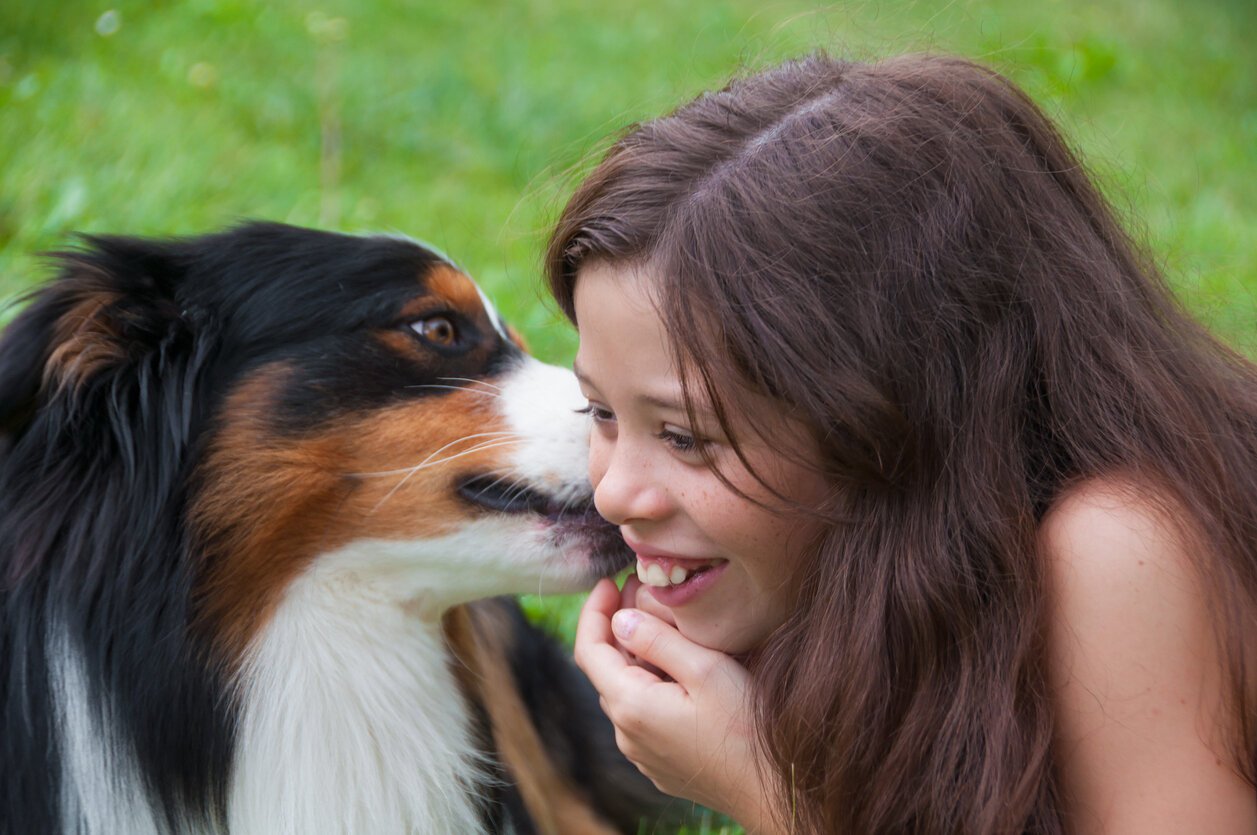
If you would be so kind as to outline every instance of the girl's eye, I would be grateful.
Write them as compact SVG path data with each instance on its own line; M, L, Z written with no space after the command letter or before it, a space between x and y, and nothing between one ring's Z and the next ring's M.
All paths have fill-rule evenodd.
M426 342L441 347L448 347L456 343L458 336L458 331L454 323L449 317L441 315L433 315L417 321L411 324L411 328Z
M614 414L609 410L591 403L582 408L577 410L577 413L591 416L594 421L598 423L604 423L613 422L615 418Z
M678 430L665 428L655 435L678 452L685 453L693 453L697 448L697 442L694 436Z

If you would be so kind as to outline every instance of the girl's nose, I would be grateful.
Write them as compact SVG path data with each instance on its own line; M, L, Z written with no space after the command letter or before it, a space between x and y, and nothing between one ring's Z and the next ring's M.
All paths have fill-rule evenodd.
M623 442L598 437L595 431L591 444L589 474L594 490L594 504L600 515L613 524L622 525L638 521L656 521L666 517L670 508L669 494L658 467L651 466L651 462Z

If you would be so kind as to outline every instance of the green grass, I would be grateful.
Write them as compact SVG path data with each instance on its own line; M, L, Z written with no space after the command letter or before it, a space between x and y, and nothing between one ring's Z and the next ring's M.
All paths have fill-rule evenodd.
M952 50L990 62L1027 88L1062 124L1134 230L1152 249L1187 305L1234 345L1257 354L1257 53L1251 47L1257 8L1250 0L1084 0L806 3L800 2L643 0L601 8L571 0L521 2L221 0L104 3L79 0L8 0L0 6L0 301L47 275L36 253L65 244L74 231L174 234L211 230L248 216L354 231L401 231L431 241L476 274L545 360L568 362L575 337L542 299L538 264L546 231L579 176L625 124L657 114L732 73L821 47L862 58L919 49ZM574 603L531 599L529 610L570 636Z
M242 217L263 217L348 230L399 230L425 238L450 253L483 281L545 359L568 361L575 339L541 301L537 267L547 228L580 172L625 124L657 113L737 71L821 47L862 57L925 48L952 50L992 62L1028 88L1073 136L1115 201L1159 256L1188 304L1229 340L1252 351L1257 339L1257 59L1246 35L1257 29L1257 7L1243 0L1190 4L1173 0L922 2L859 2L822 6L798 2L697 3L647 0L600 10L574 0L492 3L202 0L108 5L80 0L10 0L0 8L0 298L10 296L42 275L35 253L64 243L74 230L183 234L217 228Z

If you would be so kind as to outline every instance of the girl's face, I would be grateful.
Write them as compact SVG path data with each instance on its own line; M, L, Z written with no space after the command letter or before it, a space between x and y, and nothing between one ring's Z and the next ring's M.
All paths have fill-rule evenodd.
M738 459L712 415L699 414L699 425L691 425L684 409L680 380L669 350L664 327L650 297L651 277L645 270L597 262L580 270L574 300L581 343L575 365L593 420L589 471L598 512L617 526L638 557L638 574L645 587L641 590L670 615L683 635L702 645L733 654L757 648L786 617L793 605L795 570L821 530L820 522L804 513L772 510L782 504ZM751 430L751 416L733 424L751 469L782 495L806 506L816 506L827 491L822 477L796 460L816 460L816 446L804 430L774 414L772 402L753 397L730 398L740 412L781 424L771 448ZM747 496L767 503L767 508L734 493L708 467L692 446L694 437L705 438L721 472Z

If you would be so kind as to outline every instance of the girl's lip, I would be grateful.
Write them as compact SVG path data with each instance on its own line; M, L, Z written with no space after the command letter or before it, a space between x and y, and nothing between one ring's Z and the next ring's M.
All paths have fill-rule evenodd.
M679 565L688 569L700 567L717 562L724 562L719 558L707 558L687 557L647 547L624 536L625 542L638 558L645 562L655 561L663 563Z
M695 574L679 585L662 587L643 585L642 590L646 591L660 604L670 609L674 609L688 604L718 582L728 565L727 561L722 560L703 571ZM709 560L704 564L710 564Z
M706 559L677 557L670 555L653 554L648 552L635 552L639 561L646 564L659 563L665 572L669 574L674 566L678 566L690 571L725 562L725 560L718 558L710 558Z
M669 608L675 608L689 603L717 582L729 564L727 559L717 557L707 558L686 557L648 547L625 536L625 541L637 556L639 562L645 565L658 564L666 575L671 575L673 568L680 566L692 575L679 585L662 587L642 585L657 602Z

